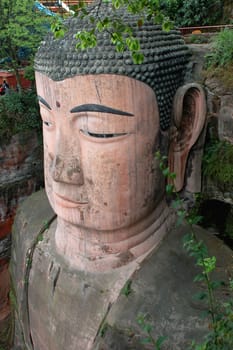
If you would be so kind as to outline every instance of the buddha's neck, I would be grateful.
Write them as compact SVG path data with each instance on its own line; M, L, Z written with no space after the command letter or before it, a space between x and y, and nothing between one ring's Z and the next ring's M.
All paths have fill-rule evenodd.
M108 270L122 266L136 259L141 259L159 244L174 222L174 217L164 199L150 215L131 227L118 230L108 231L92 231L69 223L58 217L55 239L57 252L64 257L67 262L74 268L83 269L91 271L103 271Z

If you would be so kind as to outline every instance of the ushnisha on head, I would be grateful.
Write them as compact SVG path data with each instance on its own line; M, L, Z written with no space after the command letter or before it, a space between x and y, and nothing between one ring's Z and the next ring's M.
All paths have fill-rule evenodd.
M97 47L83 51L76 51L75 33L82 29L91 29L88 20L73 18L67 21L68 30L64 38L58 41L50 34L41 45L35 59L36 81L43 123L45 180L46 191L50 202L58 217L55 239L56 249L72 266L93 270L104 270L118 267L143 255L155 246L165 234L171 224L168 210L165 200L165 188L164 179L159 167L159 161L155 159L155 153L160 147L162 137L161 130L167 130L171 121L173 99L183 81L189 54L178 31L163 32L160 27L148 22L141 27L134 26L135 34L139 37L144 60L142 65L134 65L129 52L117 53L110 41L110 35L106 33L99 33ZM190 118L188 124L182 123L180 114L176 112L176 120L188 128L188 140L194 124ZM111 5L107 4L98 12L99 16L112 15ZM129 24L133 23L133 18L123 11L119 15ZM178 130L173 141L174 150L179 142L183 142ZM94 5L91 16L97 10ZM183 103L180 97L178 106ZM193 86L194 91L199 90Z

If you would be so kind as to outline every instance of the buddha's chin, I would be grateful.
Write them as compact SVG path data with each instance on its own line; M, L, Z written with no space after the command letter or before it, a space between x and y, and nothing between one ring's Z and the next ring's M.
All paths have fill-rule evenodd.
M83 203L83 204L66 200L61 199L58 200L53 200L52 206L54 210L58 217L70 224L80 226L87 226L85 225L86 211L88 203Z

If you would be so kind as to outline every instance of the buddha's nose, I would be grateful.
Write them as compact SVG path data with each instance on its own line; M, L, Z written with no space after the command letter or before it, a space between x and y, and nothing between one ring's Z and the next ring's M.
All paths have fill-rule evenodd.
M59 182L63 182L78 185L83 185L84 181L83 180L83 172L81 168L81 163L79 158L77 157L63 157L59 155L58 155L54 157L52 164L52 177L54 181Z

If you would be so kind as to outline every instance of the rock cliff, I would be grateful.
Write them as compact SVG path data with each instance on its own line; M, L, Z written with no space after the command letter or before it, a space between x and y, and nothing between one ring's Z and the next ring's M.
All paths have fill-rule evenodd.
M19 203L34 191L39 189L43 184L42 144L35 131L28 131L12 136L9 142L5 143L1 139L0 152L0 348L5 346L9 340L10 336L10 326L11 322L9 297L10 285L10 281L8 267L10 258L11 238L11 230L15 212Z

